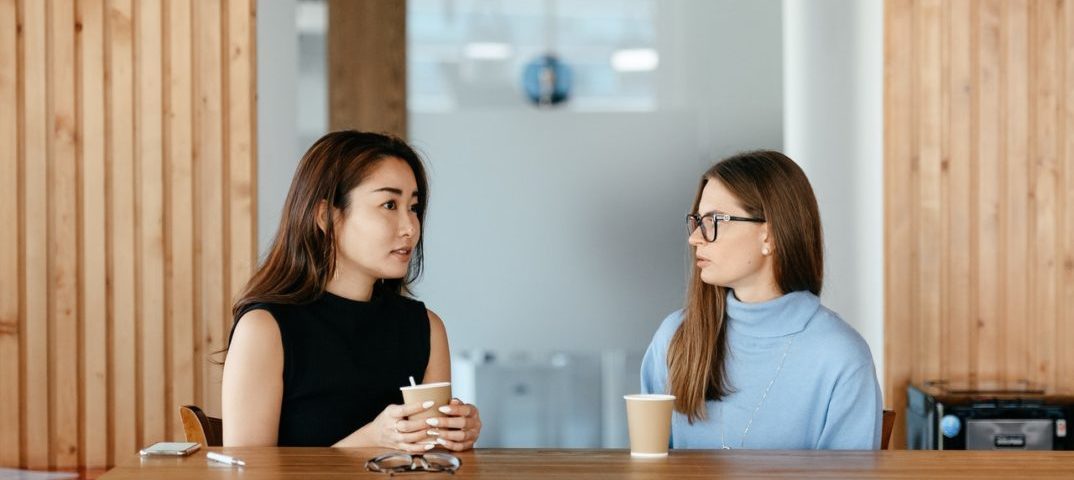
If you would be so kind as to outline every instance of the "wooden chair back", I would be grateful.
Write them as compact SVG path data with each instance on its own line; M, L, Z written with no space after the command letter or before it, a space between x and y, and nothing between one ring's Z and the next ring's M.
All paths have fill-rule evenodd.
M886 450L889 448L889 443L895 420L896 416L896 412L892 410L883 410L882 430L881 449Z
M180 416L183 424L186 440L189 442L197 442L205 446L211 447L216 446L222 446L222 419L207 416L199 407L192 405L180 406Z

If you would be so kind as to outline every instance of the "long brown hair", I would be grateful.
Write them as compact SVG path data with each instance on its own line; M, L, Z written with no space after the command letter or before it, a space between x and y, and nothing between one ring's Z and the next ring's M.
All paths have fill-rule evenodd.
M775 244L773 255L775 280L782 293L806 290L820 296L823 279L823 244L821 224L816 199L806 176L799 166L782 153L771 151L753 151L738 154L720 161L703 174L693 202L691 212L697 211L705 185L710 181L719 181L730 190L750 216L766 219L770 234ZM669 393L676 396L675 409L687 416L690 423L706 419L705 401L722 399L733 391L726 374L726 359L728 354L725 305L728 288L705 284L700 277L700 270L695 264L688 283L683 322L672 337L668 351Z
M345 213L350 204L350 191L358 185L381 160L395 158L405 161L414 173L418 189L418 222L423 226L429 195L428 182L422 162L416 152L401 139L381 134L347 130L329 133L317 140L304 155L296 171L286 199L279 227L267 256L247 284L232 310L233 320L237 322L248 307L258 303L299 304L313 301L324 293L328 280L332 278L336 263L335 224L339 215L336 211ZM421 276L423 263L423 234L414 247L407 275L400 279L383 279L375 283L373 295L410 294L409 286ZM318 205L325 200L332 208L326 208L323 229L317 226Z

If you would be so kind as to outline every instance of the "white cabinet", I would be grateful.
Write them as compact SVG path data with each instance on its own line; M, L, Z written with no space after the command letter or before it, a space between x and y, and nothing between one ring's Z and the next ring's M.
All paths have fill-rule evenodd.
M614 351L594 353L558 353L537 356L514 354L505 359L486 352L469 352L453 359L454 394L480 407L484 427L478 445L482 447L547 448L593 448L626 446L625 414L622 394L637 393L639 386L638 375L641 355Z

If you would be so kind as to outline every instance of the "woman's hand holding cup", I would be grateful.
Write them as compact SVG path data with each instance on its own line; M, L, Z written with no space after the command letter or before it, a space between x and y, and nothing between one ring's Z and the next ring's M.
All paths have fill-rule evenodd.
M434 447L435 443L429 441L430 437L427 433L429 426L425 421L419 419L409 420L407 417L424 412L433 407L435 402L430 400L420 404L389 405L372 423L375 445L411 453L418 453L426 451Z
M458 399L453 398L449 404L438 408L440 416L424 420L430 428L425 432L428 436L436 438L436 443L450 450L461 451L471 449L479 436L482 426L479 412L476 406L464 403Z

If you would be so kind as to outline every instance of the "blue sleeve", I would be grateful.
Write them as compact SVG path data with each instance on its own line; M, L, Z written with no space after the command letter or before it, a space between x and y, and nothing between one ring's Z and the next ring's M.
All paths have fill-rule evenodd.
M641 362L641 393L645 394L660 393L666 393L664 390L666 382L658 382L660 375L658 370L661 364L666 371L666 364L663 359L655 350L656 338L651 342Z
M834 389L828 407L823 428L817 445L817 449L852 450L879 450L882 420L882 399L873 364L870 362L860 366L848 375L838 380Z
M682 311L680 310L668 315L654 334L641 363L641 393L650 394L667 394L667 364L666 355L671 339L682 320Z

